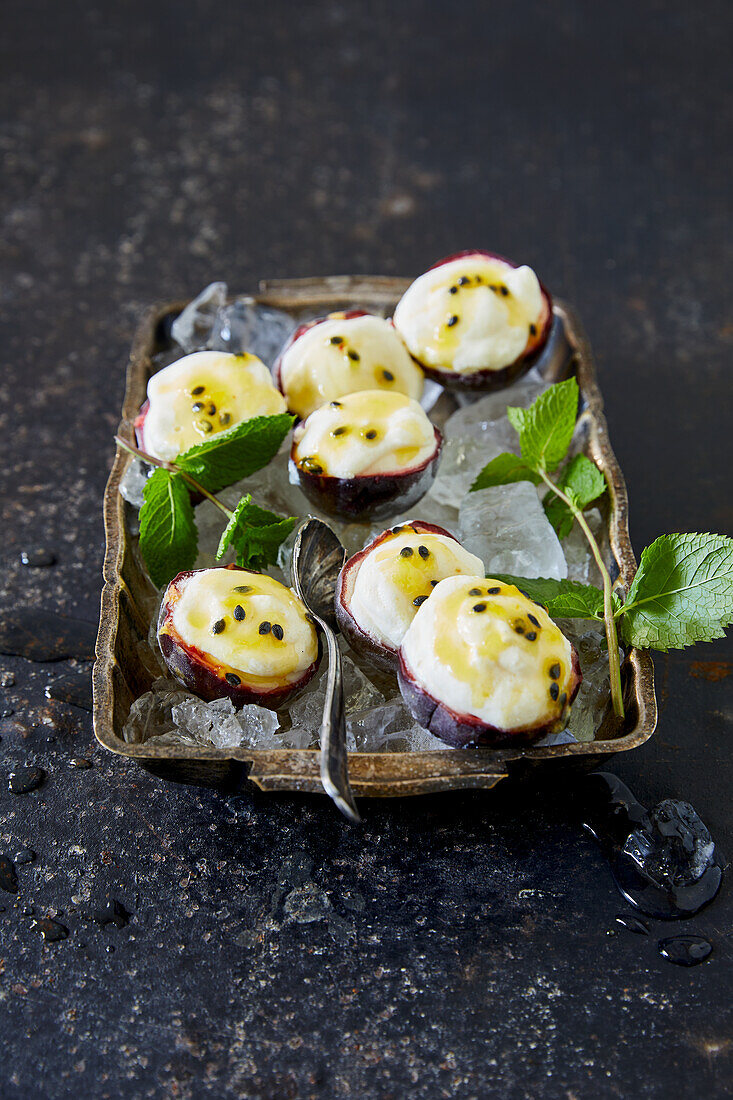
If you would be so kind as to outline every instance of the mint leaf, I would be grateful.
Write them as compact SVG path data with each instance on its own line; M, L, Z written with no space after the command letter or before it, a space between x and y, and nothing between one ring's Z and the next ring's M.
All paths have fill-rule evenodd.
M471 492L495 486L508 484L523 481L530 481L537 485L542 480L523 460L511 453L506 452L499 455L487 464L475 479L469 490Z
M582 511L605 492L606 484L604 476L591 460L582 454L578 454L571 461L561 474L556 483L560 489L573 499ZM547 517L560 539L565 539L571 530L574 520L573 513L565 503L550 491L544 498L543 504Z
M723 636L723 629L733 621L733 539L721 535L688 533L663 535L643 551L639 567L624 605L621 629L624 640L631 645L662 650L684 647L698 641L709 641Z
M152 581L160 589L180 572L192 568L197 557L197 534L189 491L183 477L158 467L148 479L144 488L144 501L139 514L140 529L139 547Z
M603 619L604 610L602 590L594 586L580 584L572 581L541 578L532 579L502 574L492 574L490 579L496 579L515 586L531 600L545 607L550 615L557 618ZM620 603L615 600L616 606Z
M231 544L235 548L237 565L260 570L277 563L278 547L289 535L297 522L297 517L283 517L261 508L252 502L251 495L247 494L240 500L221 537L215 558L219 561Z
M507 415L512 425L519 433L522 458L534 468L553 471L566 455L574 431L578 408L579 392L576 378L570 378L564 381L553 385L538 397L528 409L513 407L507 408Z
M283 440L293 425L295 418L286 412L276 415L254 417L191 448L176 458L176 465L188 473L210 492L215 492L261 469L276 455Z

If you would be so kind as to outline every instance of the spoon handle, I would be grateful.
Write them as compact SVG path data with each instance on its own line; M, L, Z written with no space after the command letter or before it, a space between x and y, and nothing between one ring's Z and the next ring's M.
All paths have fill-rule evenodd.
M327 641L329 663L322 723L320 731L321 756L320 761L321 779L324 789L344 815L352 822L357 823L361 821L350 786L348 772L348 759L346 745L346 728L344 708L341 653L334 633L328 625L321 620L321 625Z

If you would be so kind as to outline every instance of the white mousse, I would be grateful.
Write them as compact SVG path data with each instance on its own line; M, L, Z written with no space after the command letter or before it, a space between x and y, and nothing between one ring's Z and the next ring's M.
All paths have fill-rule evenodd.
M286 411L285 399L274 385L269 369L260 359L251 354L237 355L222 352L204 351L187 355L154 374L149 381L147 391L149 406L143 424L144 450L161 460L171 460L194 445L255 416L276 414Z
M170 619L162 625L161 632L176 634L185 645L201 651L221 677L233 672L245 685L266 690L296 682L317 659L318 645L315 628L306 616L306 609L294 593L277 580L261 574L223 568L199 570L182 582Z
M325 402L352 392L377 388L404 394L417 400L422 396L424 374L411 358L391 323L375 316L366 315L353 318L332 317L310 328L283 353L280 366L280 382L291 411L304 418Z
M480 370L499 370L514 363L540 331L545 319L547 307L536 274L529 266L513 267L505 262L476 253L443 264L426 272L410 285L395 309L394 323L412 355L424 365L462 373Z
M345 395L318 408L295 431L294 462L305 470L338 478L350 478L385 473L397 473L420 467L436 452L436 441L434 428L421 406L414 400L400 393L393 393L383 390L370 390Z
M454 539L447 535L416 531L408 523L382 540L376 548L366 553L358 567L349 604L349 609L357 625L378 642L393 649L398 649L419 607L431 596L438 582L447 577L483 573L483 565L480 559L467 551Z
M431 697L459 715L470 715L497 729L507 731L529 729L557 722L562 716L574 680L571 645L544 610L527 599L516 587L478 575L471 577L454 577L441 581L428 601L419 609L402 642L401 654L408 673Z

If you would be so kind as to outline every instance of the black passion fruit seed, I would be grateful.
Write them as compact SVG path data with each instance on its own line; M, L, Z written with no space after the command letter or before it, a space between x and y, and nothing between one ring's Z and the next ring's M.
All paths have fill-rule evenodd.
M557 663L556 663L549 667L549 675L551 679L555 680L559 679L561 672L561 666Z
M395 377L391 371L385 369L382 372L382 377L385 381L389 382L393 382Z
M348 429L346 426L341 426L334 429L331 434L334 437L338 437L343 435L347 433Z
M487 590L487 594L490 595L496 595L500 594L501 589L498 587L492 587Z
M330 343L333 345L338 345L343 343L343 337L335 335L330 338Z
M375 439L377 436L377 431L374 429L369 429L365 434L365 438L371 440Z
M241 585L234 588L234 592L240 593L244 594L252 591L252 587L248 585Z
M468 591L469 596L476 597L482 594L479 588L474 587Z
M239 604L234 607L233 614L234 618L238 621L242 621L245 619L246 615L244 608Z
M351 348L347 353L350 360L357 363L360 359L360 354Z
M531 631L525 635L528 641L532 642L537 639L537 631Z
M533 614L529 613L527 617L532 624L538 628L540 628L540 622Z
M453 314L449 318L447 322L447 327L453 327L458 323L459 319L458 315Z
M260 635L267 635L272 629L270 621L262 621L259 625L258 631Z
M537 329L536 325L533 323L529 325L529 331L531 336L535 336L537 333Z
M428 595L421 595L414 598L412 602L415 607L419 607L428 599Z
M271 629L273 635L277 640L282 641L284 636L284 632L282 626L278 623L273 624Z
M224 619L219 619L213 623L211 629L213 634L219 634L224 631L226 624Z
M197 396L204 393L205 389L204 385L198 385L191 391L193 396Z
M421 558L425 560L430 556L430 552L428 548L422 544L418 546L418 552Z
M553 701L557 701L559 694L559 688L558 684L553 682L550 686L549 693Z
M475 613L480 613L486 610L487 605L482 602L474 605L472 609Z
M192 411L196 413L200 412L204 409L204 404L200 401L196 401L192 406Z
M241 681L240 677L233 673L226 673L225 678L231 685L236 686L240 685Z
M412 557L414 553L413 548L409 546L406 546L401 549L400 554L401 558L407 558Z

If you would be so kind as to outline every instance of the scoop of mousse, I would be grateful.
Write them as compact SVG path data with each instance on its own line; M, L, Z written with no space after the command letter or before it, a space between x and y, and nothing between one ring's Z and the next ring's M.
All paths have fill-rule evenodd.
M563 727L582 679L576 651L544 609L530 601L514 586L477 575L452 577L441 581L415 616L404 637L400 651L398 674L401 692L417 722L453 746L524 744Z
M291 455L291 480L298 482L306 496L325 513L355 519L384 519L410 507L426 493L436 475L443 438L417 402L403 394L376 389L345 395L320 407L295 429Z
M286 411L285 400L274 384L269 369L260 359L251 354L235 355L223 352L203 351L185 356L154 374L148 383L147 399L134 423L139 446L151 456L169 462L194 445L255 416L272 415Z
M361 311L352 311L330 316L300 327L283 350L275 365L275 376L292 412L304 419L326 402L360 390L382 389L420 400L423 388L423 373L411 357L391 322Z
M484 390L501 388L528 369L544 346L551 326L552 306L550 297L533 270L487 252L470 251L442 260L412 283L395 309L394 322L408 349L428 376L448 387Z
M171 672L192 691L206 700L227 697L239 704L254 703L276 709L302 689L315 673L320 659L320 642L307 610L292 590L271 577L232 566L182 572L168 585L161 608L158 626L158 638L162 654Z
M470 575L483 571L483 563L466 549L444 528L414 519L382 533L344 564L336 586L335 603L336 616L341 630L353 650L376 666L394 672L398 666L398 651L406 632L417 612L444 578L463 574Z

